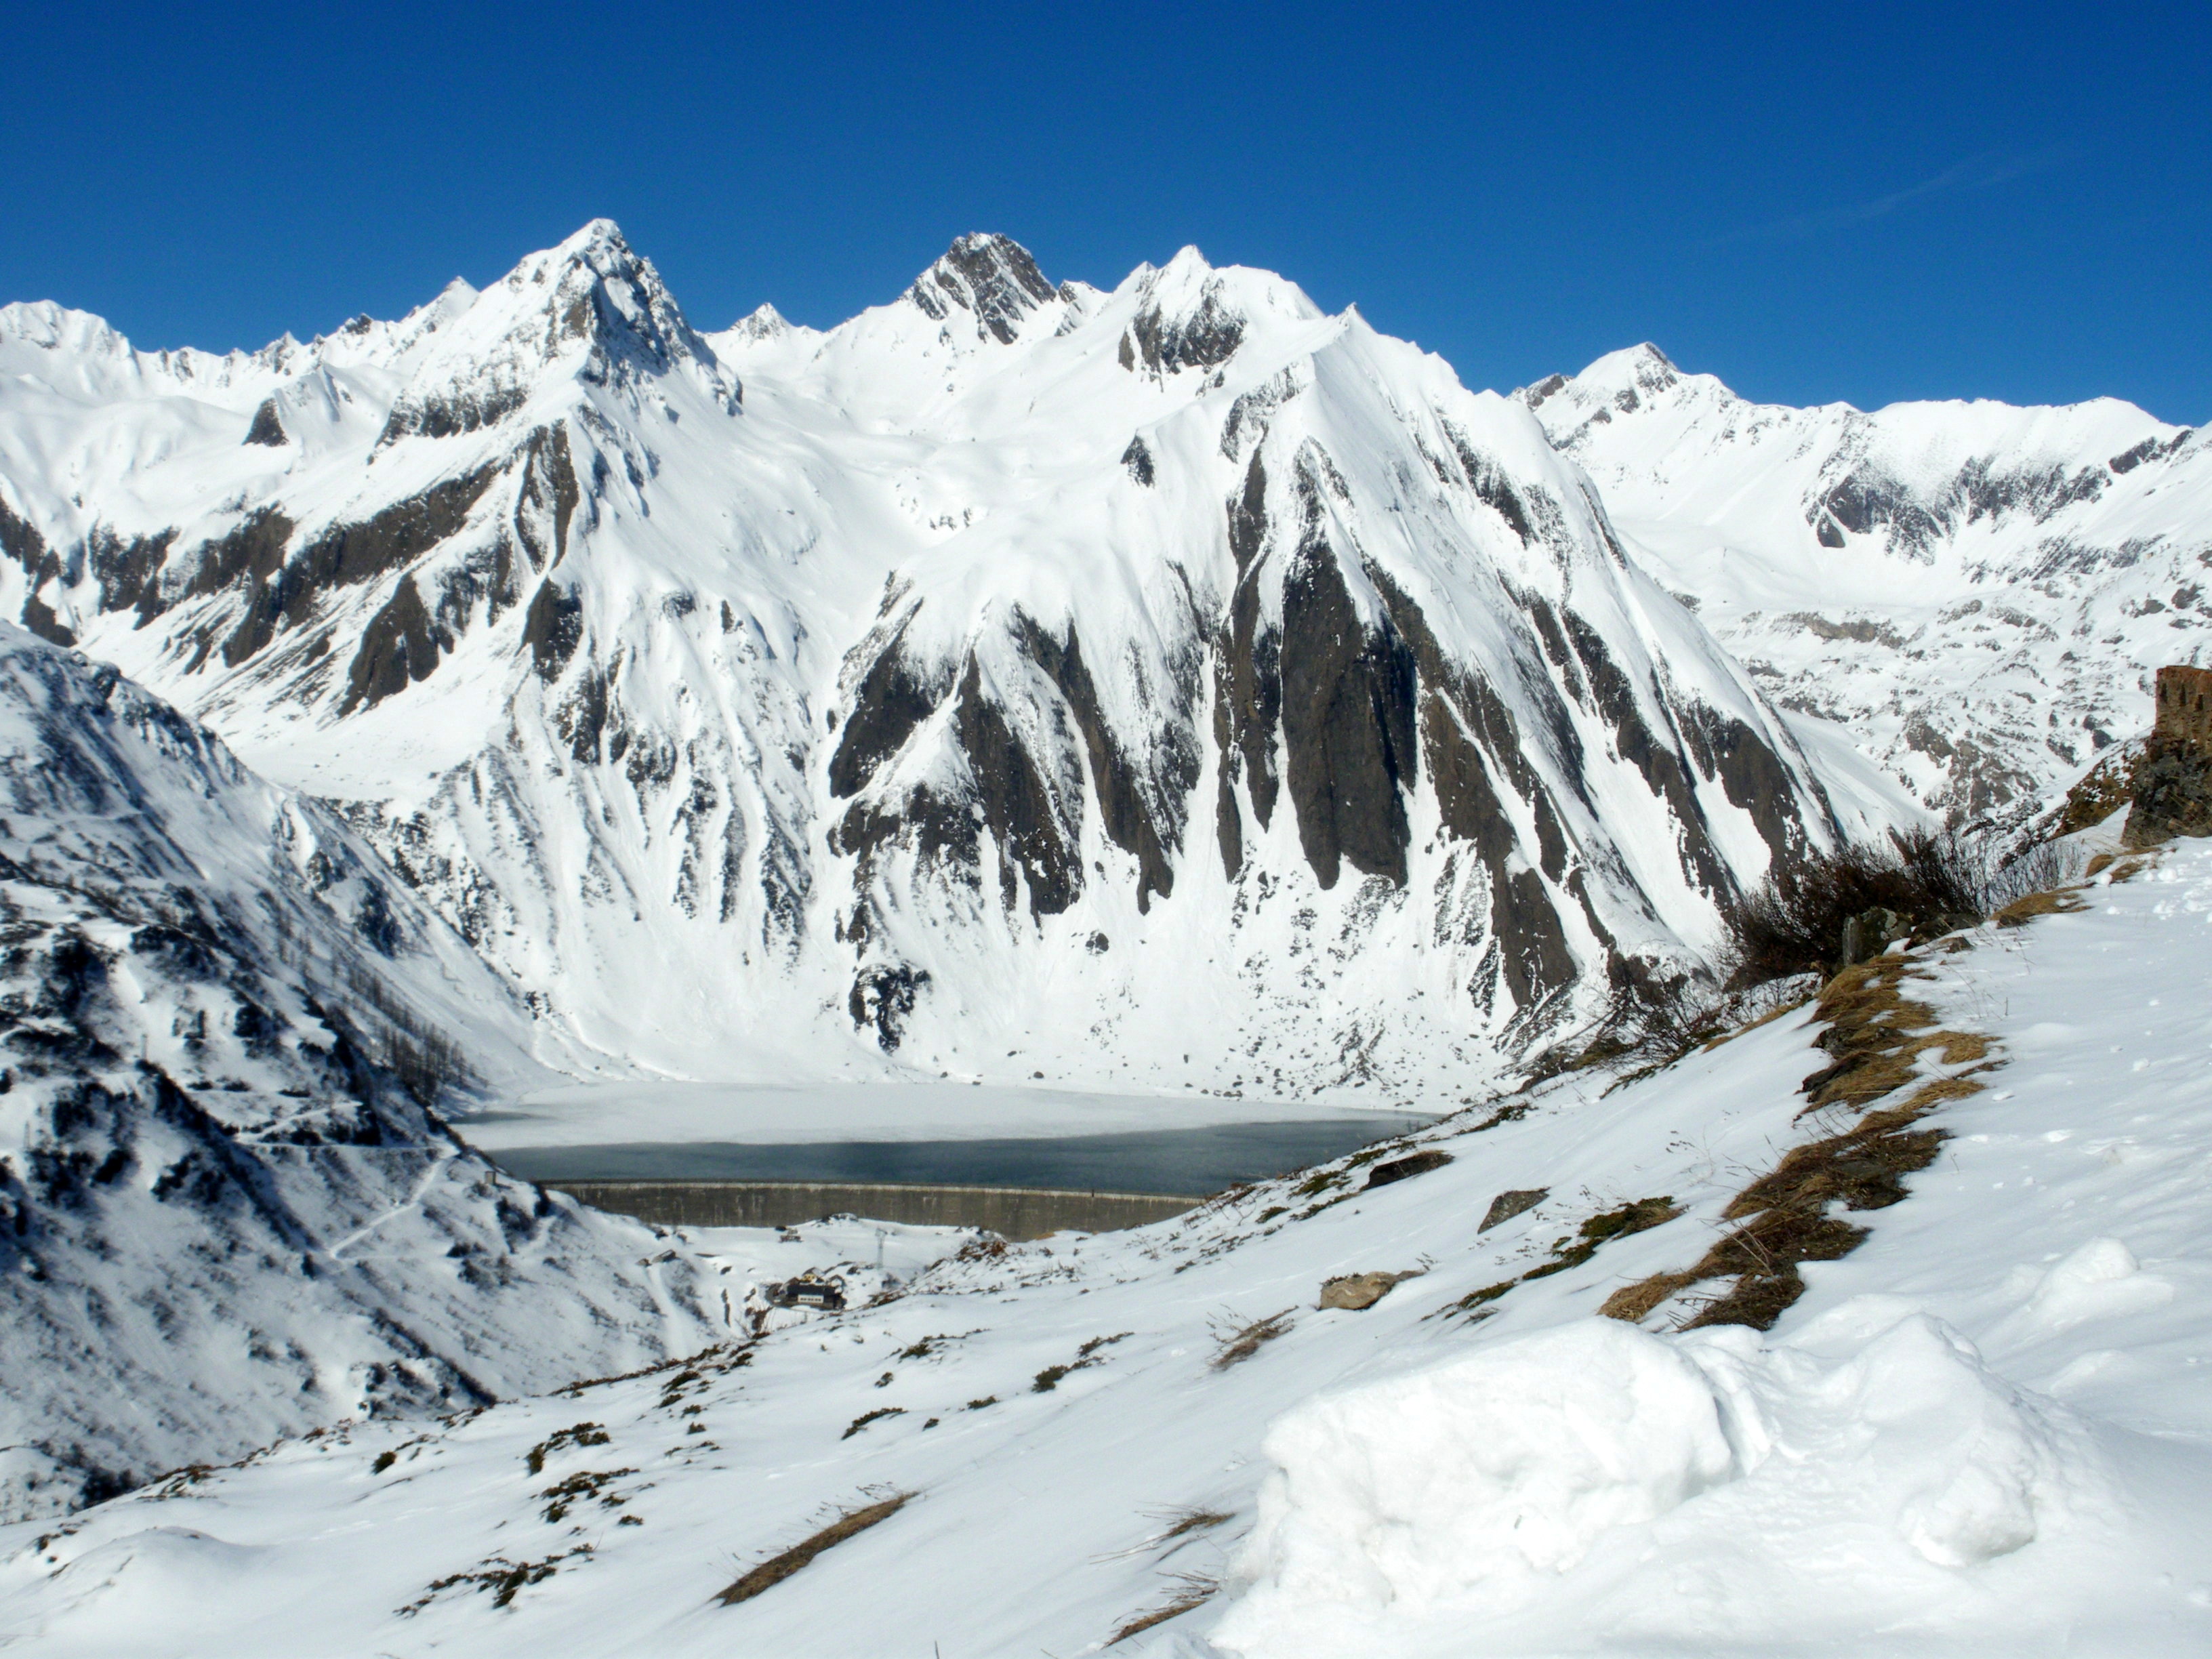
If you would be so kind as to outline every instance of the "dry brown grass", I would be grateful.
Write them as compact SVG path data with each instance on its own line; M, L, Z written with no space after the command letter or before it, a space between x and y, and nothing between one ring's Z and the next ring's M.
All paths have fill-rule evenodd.
M1286 1334L1292 1327L1291 1316L1296 1310L1287 1309L1269 1316L1239 1326L1231 1325L1215 1333L1221 1346L1211 1362L1213 1370L1224 1370L1254 1356L1264 1344Z
M1696 1282L1694 1273L1662 1273L1615 1291L1599 1309L1600 1316L1630 1322L1639 1322L1668 1299Z
M1887 1207L1909 1196L1903 1177L1929 1166L1940 1154L1944 1131L1912 1127L1943 1103L1981 1092L1985 1085L1964 1073L1925 1079L1899 1105L1865 1111L1851 1128L1792 1149L1767 1173L1737 1194L1722 1218L1736 1224L1687 1269L1660 1273L1616 1291L1599 1310L1607 1316L1638 1322L1700 1280L1728 1279L1734 1284L1683 1322L1683 1329L1733 1322L1767 1329L1804 1291L1800 1263L1838 1259L1864 1241L1868 1230L1828 1213L1837 1205L1850 1212ZM1819 1042L1834 1063L1804 1080L1808 1113L1838 1105L1864 1107L1919 1079L1920 1056L1932 1053L1942 1064L1991 1070L1990 1042L1982 1034L1936 1028L1933 1009L1905 995L1905 982L1920 973L1909 957L1884 957L1838 974L1820 992L1816 1011L1828 1028Z
M1923 1041L1923 1048L1936 1048L1939 1062L1948 1066L1960 1066L1986 1059L1990 1051L1989 1039L1982 1034L1947 1030L1938 1030Z
M1182 1586L1161 1606L1132 1618L1117 1629L1103 1645L1109 1647L1193 1610L1206 1602L1219 1590L1218 1580L1205 1575L1176 1575Z
M1723 1219L1736 1220L1764 1212L1818 1211L1834 1200L1854 1211L1886 1207L1901 1201L1907 1194L1900 1178L1933 1164L1943 1135L1940 1130L1913 1130L1902 1127L1871 1128L1863 1122L1852 1131L1792 1149L1774 1170L1738 1194L1723 1212Z
M1818 1045L1834 1057L1832 1064L1804 1080L1808 1112L1838 1105L1863 1108L1918 1078L1920 1056L1932 1051L1943 1065L1965 1065L1984 1060L1989 1054L1989 1039L1977 1033L1934 1029L1936 1016L1928 1005L1906 997L1900 988L1907 978L1918 976L1918 970L1907 957L1883 957L1839 974L1824 988L1815 1008L1828 1027Z
M1907 1097L1899 1106L1869 1115L1863 1124L1875 1124L1880 1120L1879 1127L1895 1127L1916 1119L1945 1101L1966 1098L1985 1091L1987 1085L1966 1075L1933 1079Z
M1162 1511L1149 1512L1148 1518L1165 1523L1162 1529L1133 1544L1092 1559L1099 1562L1118 1560L1164 1549L1194 1534L1225 1524L1234 1517L1229 1513L1195 1505Z
M2062 889L2029 894L2011 902L1996 911L1992 919L1998 927L2018 927L2039 916L2080 912L2089 908L2074 890Z
M916 1495L912 1492L898 1492L888 1498L846 1512L803 1541L760 1564L718 1594L715 1600L726 1607L755 1598L799 1571L823 1552L891 1517Z

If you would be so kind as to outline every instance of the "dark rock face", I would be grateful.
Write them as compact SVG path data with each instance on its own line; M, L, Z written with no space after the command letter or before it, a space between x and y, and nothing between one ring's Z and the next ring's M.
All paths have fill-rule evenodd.
M278 447L287 445L289 440L282 421L274 396L264 400L256 411L243 441L245 445Z
M556 583L550 578L539 585L526 615L523 645L531 652L535 669L541 679L550 682L559 677L580 642L582 632L580 594L573 587Z
M1018 891L1017 872L1024 879L1031 915L1060 914L1070 906L1084 884L1079 854L1063 830L1062 808L1036 763L1014 735L996 702L981 693L978 665L971 654L960 689L956 719L959 742L974 773L973 804L981 809L980 819L969 817L976 829L989 828L998 846L1000 898L1008 910L1014 908ZM948 844L955 838L940 828L938 834ZM972 830L967 835L971 848L977 838Z
M1322 890L1337 889L1346 867L1382 895L1411 881L1413 801L1432 795L1443 836L1435 939L1473 951L1474 1000L1531 1020L1583 978L1593 936L1613 981L1632 986L1649 969L1620 955L1592 898L1590 859L1618 886L1618 854L1585 850L1565 827L1590 820L1583 723L1595 714L1618 757L1636 769L1673 824L1684 879L1719 902L1737 890L1698 793L1715 781L1784 861L1808 844L1796 777L1763 736L1741 720L1635 681L1592 623L1534 594L1514 594L1527 627L1509 659L1476 666L1448 659L1420 606L1378 565L1338 545L1348 489L1320 446L1310 441L1273 463L1293 475L1284 491L1255 444L1241 485L1224 504L1226 540L1237 576L1218 615L1192 617L1192 685L1212 685L1212 720L1160 707L1142 734L1110 727L1076 621L1048 628L1017 616L1004 641L977 641L951 673L914 660L905 623L890 629L860 674L829 773L834 793L854 803L830 837L833 852L859 860L854 909L839 931L866 963L883 947L875 887L880 850L896 842L954 882L986 890L994 848L997 896L1008 914L1059 915L1077 902L1086 884L1083 816L1094 791L1105 838L1135 857L1139 908L1171 897L1209 739L1218 757L1212 830L1225 872L1240 880L1250 842L1247 814L1264 833L1287 791L1304 860ZM1431 457L1440 483L1468 491L1533 547L1570 537L1562 507L1458 439L1455 454ZM950 700L961 784L934 783L886 796L877 781ZM1025 669L1037 670L1052 693L1040 704Z
M1454 1161L1450 1154L1432 1149L1395 1160L1376 1164L1370 1168L1364 1190L1379 1188L1443 1167Z
M953 737L970 775L968 787L957 800L924 786L898 801L857 800L832 834L832 851L858 856L866 869L878 849L896 839L913 847L925 863L964 883L981 879L982 836L988 830L996 845L999 896L1011 912L1025 888L1032 916L1066 911L1083 889L1082 866L1064 823L1080 821L1079 779L1048 780L981 686L979 665L971 653L954 696ZM909 732L935 709L912 680L896 669L880 678L872 671L832 767L832 788L856 793L896 751L878 747L892 731ZM864 700L869 683L884 686L886 702L880 710ZM856 916L848 935L865 940L871 930ZM1077 791L1072 815L1065 795L1071 786Z
M513 520L514 532L534 573L557 568L566 552L570 525L581 497L565 426L534 431L523 452L522 478Z
M1814 504L1808 518L1854 534L1869 534L1880 527L1889 530L1892 545L1900 550L1923 553L1943 534L1943 523L1915 499L1907 486L1884 475L1863 470L1848 475ZM1842 546L1839 535L1824 544Z
M1361 623L1328 545L1318 542L1302 549L1285 583L1280 662L1285 778L1307 860L1324 890L1335 886L1342 863L1403 886L1410 839L1404 799L1418 781L1414 735L1416 678L1412 653L1389 627L1370 633Z
M1933 495L1925 494L1874 465L1862 462L1807 506L1806 516L1822 546L1844 547L1844 532L1858 536L1885 531L1893 549L1925 560L1937 543L1952 535L1961 524L2018 513L2040 523L2069 504L2097 499L2112 477L2164 453L2154 441L2115 459L2106 469L2086 466L2069 474L2063 466L2002 470L1985 458L1975 457Z
M0 552L28 571L35 570L46 556L47 549L44 539L36 528L9 508L4 498L0 496Z
M212 593L242 580L254 583L264 582L281 568L285 550L295 527L291 520L272 507L255 511L223 536L204 544L198 550L198 566L184 587L186 597Z
M2212 836L2212 758L2177 750L2153 753L2136 769L2135 794L2123 834L2124 843L2132 847L2150 846L2172 836Z
M2196 434L2192 429L2184 428L2170 439L2150 438L2112 458L2106 465L2113 474L2124 476L2142 465L2167 459Z
M896 1052L902 1039L904 1024L914 1011L920 993L930 980L928 973L902 965L866 970L856 977L848 997L848 1011L856 1029L874 1029L879 1045L886 1053Z
M1377 573L1373 573L1396 627L1411 645L1419 691L1420 735L1430 781L1445 834L1468 848L1486 875L1490 900L1487 918L1497 975L1516 1009L1533 1009L1577 977L1577 963L1549 892L1536 869L1511 867L1519 837L1499 792L1501 786L1532 805L1539 828L1540 869L1557 882L1566 876L1566 850L1553 804L1523 754L1512 717L1492 688L1446 663L1419 609ZM1563 710L1556 718L1567 732ZM1593 930L1604 936L1592 915Z
M1802 855L1807 845L1804 827L1796 814L1790 778L1771 748L1741 720L1700 708L1690 710L1681 725L1685 744L1704 775L1719 778L1729 803L1750 813L1762 839L1781 858L1792 860Z
M152 620L161 605L158 579L177 537L173 529L125 541L104 526L97 526L86 538L88 564L100 587L99 606L103 612L137 609L140 611L139 627Z
M360 706L369 706L429 676L437 665L442 647L450 647L450 639L441 639L411 576L403 576L393 598L366 628L348 674L348 689L338 712L343 715Z
M1549 1188L1510 1189L1496 1195L1477 1229L1478 1233L1488 1231L1534 1208L1549 1196Z
M1226 868L1233 878L1241 863L1241 836L1237 836L1232 781L1242 781L1261 830L1269 825L1279 786L1276 775L1274 739L1281 718L1280 641L1278 633L1260 629L1261 573L1257 567L1270 527L1266 506L1267 480L1260 453L1255 449L1241 495L1229 504L1228 538L1240 577L1231 603L1228 649L1217 667L1218 708L1224 712L1226 728L1216 738L1224 750L1222 850Z
M856 692L854 704L829 768L829 783L834 798L851 798L903 746L915 728L933 713L945 688L933 685L908 662L902 647L902 634L895 635L875 659Z
M1629 681L1599 635L1579 617L1570 615L1566 626L1597 708L1613 727L1617 753L1638 769L1653 793L1666 800L1678 829L1678 842L1684 873L1698 890L1717 897L1731 896L1736 885L1711 842L1710 827L1692 789L1687 755L1680 745L1663 743L1644 721Z
M496 425L527 401L527 391L518 387L488 392L464 392L433 398L404 400L394 405L379 437L380 447L404 437L418 435L434 439L459 435Z
M1200 762L1194 744L1169 744L1162 787L1156 798L1146 791L1135 767L1121 751L1105 721L1073 625L1063 644L1024 617L1019 632L1025 653L1048 674L1069 705L1084 742L1105 830L1115 843L1139 859L1138 901L1140 911L1148 910L1152 894L1170 895L1174 884L1173 855L1180 851L1185 814L1182 805L1198 781Z
M244 572L250 592L244 613L222 648L225 664L234 668L270 643L280 625L296 626L308 620L328 588L366 582L410 562L456 532L501 470L495 465L435 485L357 524L336 526L324 532L278 568L267 568L259 557ZM264 556L270 550L265 537L252 550ZM201 580L206 581L210 568L204 563Z
M1155 483L1154 460L1151 452L1140 436L1133 436L1121 458L1121 463L1138 483L1149 488Z
M1245 330L1244 319L1224 304L1217 286L1210 283L1194 313L1180 318L1169 318L1156 303L1139 311L1123 339L1121 354L1122 366L1133 370L1139 361L1152 375L1172 374L1188 368L1212 368L1230 360L1242 343Z
M972 313L979 336L986 333L1003 344L1016 339L1021 321L1056 294L1026 249L1005 236L988 234L964 234L908 289L908 297L932 320L944 321L955 307Z
M33 634L57 645L71 647L76 642L76 635L62 623L49 605L33 592L27 598L21 616L21 623Z

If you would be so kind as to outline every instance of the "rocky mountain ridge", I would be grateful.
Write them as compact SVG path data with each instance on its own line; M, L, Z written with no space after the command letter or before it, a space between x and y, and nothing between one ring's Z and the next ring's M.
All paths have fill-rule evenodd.
M1650 344L1601 358L1577 377L1554 376L1516 394L1584 468L1656 575L1697 605L1698 614L1783 706L1833 721L1931 811L1961 826L2014 830L2049 806L2101 751L2147 726L2153 674L2163 664L2204 662L2212 617L2212 543L2201 506L2212 489L2212 444L2113 398L2062 408L2020 409L1990 402L1898 404L1867 414L1841 404L1802 409L1750 403L1709 375L1686 374Z

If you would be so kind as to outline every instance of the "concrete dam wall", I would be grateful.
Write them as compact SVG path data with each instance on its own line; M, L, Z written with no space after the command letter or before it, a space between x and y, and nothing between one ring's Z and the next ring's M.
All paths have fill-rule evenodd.
M844 1213L900 1224L981 1228L1011 1240L1033 1239L1064 1231L1106 1231L1141 1225L1184 1212L1203 1200L1195 1196L981 1186L665 1179L611 1181L560 1181L545 1183L597 1208L668 1225L778 1227Z

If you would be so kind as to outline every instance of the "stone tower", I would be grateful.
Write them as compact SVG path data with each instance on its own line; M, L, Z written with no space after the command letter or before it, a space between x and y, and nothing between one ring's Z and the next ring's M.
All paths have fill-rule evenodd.
M2154 730L2143 760L2136 771L2134 799L2122 837L2129 846L2148 846L2173 836L2212 836L2212 670L2177 665L2160 668L2156 679Z
M2154 725L2150 745L2153 752L2185 755L2202 759L2212 759L2212 670L2177 665L2160 668L2156 678Z

